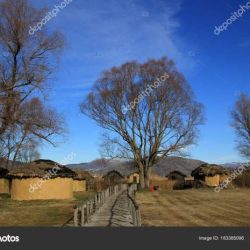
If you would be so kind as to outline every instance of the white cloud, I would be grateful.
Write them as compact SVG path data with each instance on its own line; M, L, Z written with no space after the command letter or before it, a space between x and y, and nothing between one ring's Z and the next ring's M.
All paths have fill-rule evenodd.
M181 48L183 43L178 34L178 30L180 23L176 15L181 10L181 4L179 1L175 2L171 1L147 1L147 5L144 1L134 1L130 0L126 1L109 0L105 1L98 0L86 1L74 2L64 14L65 31L68 35L71 45L72 50L68 54L68 58L74 58L79 61L84 60L88 62L90 67L93 63L98 69L98 65L102 70L104 66L108 68L114 65L118 65L126 61L136 59L141 61L145 61L149 58L159 58L163 56L167 56L177 61L181 67L189 65L191 58L187 56L188 52Z

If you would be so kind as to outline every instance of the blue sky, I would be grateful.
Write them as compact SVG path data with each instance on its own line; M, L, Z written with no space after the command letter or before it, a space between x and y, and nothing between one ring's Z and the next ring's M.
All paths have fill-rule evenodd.
M66 160L72 152L76 155L71 161L76 163L90 161L100 156L98 147L102 130L96 126L94 122L79 113L79 103L89 91L92 84L102 71L111 67L134 59L143 62L151 58L159 58L166 56L174 60L179 70L183 73L195 92L197 99L205 105L206 124L201 127L198 145L191 148L190 157L206 161L220 163L242 160L235 149L235 137L234 132L230 126L230 111L240 92L244 92L250 95L250 81L249 77L250 61L250 9L244 12L242 16L229 25L228 29L217 36L213 33L215 26L219 26L231 16L233 12L238 10L240 4L244 4L248 1L234 0L227 1L205 0L176 0L129 0L125 1L117 0L74 0L53 19L46 24L48 29L60 29L68 42L60 60L59 68L50 81L52 88L48 97L48 103L64 115L68 126L68 135L56 148L46 145L41 148L42 158L49 158L61 162ZM59 4L61 0L44 0L39 2L32 0L36 7L48 6L49 11L53 9L55 4Z

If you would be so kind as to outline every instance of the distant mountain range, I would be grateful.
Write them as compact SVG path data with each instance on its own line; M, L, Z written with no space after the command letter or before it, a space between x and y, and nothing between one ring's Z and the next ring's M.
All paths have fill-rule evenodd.
M120 171L119 172L124 175L128 175L133 172L137 171L134 162L130 161L120 160L106 160L98 159L88 163L72 164L66 166L72 169L83 169L93 174L99 175L103 175L112 170ZM176 170L181 172L189 176L193 170L206 162L194 159L179 157L167 157L161 161L153 167L153 172L160 176L165 176L169 174L169 172ZM237 162L221 164L224 167L230 169L235 169L239 167L243 163ZM0 158L0 167L6 167L6 161ZM15 165L21 164L18 161Z
M198 160L180 157L169 157L164 159L154 166L154 172L159 175L161 176L165 176L169 174L172 171L179 171L185 174L186 175L191 175L191 173L193 170L206 162Z
M118 170L122 175L127 175L137 170L134 163L131 161L123 161L117 160L103 161L97 160L88 163L72 164L66 166L74 169L75 168L82 168L94 174L98 174L102 175L112 170ZM169 157L164 159L160 162L154 166L153 170L155 174L162 176L166 176L170 172L176 170L180 171L189 176L193 170L205 162L198 160L179 157Z

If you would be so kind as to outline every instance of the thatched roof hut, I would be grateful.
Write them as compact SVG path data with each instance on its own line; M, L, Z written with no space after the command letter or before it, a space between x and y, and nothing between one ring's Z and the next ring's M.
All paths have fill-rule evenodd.
M140 182L140 176L138 171L134 171L132 172L128 175L127 176L127 183L129 184L133 184L131 183L136 184L134 183L139 184Z
M196 178L199 178L205 176L212 176L226 174L229 172L226 169L219 165L213 164L206 164L208 163L200 165L198 168L197 168L192 171L191 175Z
M76 177L73 178L73 190L74 192L85 191L93 190L94 186L94 177L88 172L82 169L74 169L75 174L76 172Z
M50 160L37 160L27 164L21 164L15 167L15 169L11 170L8 175L12 178L22 178L20 179L29 178L47 178L47 177L51 179L60 177L65 178L73 178L77 176L77 174L72 170L60 164Z
M53 161L47 160L39 160L26 164L18 165L15 169L9 172L8 176L12 179L11 184L11 198L15 200L37 200L60 199L71 199L73 196L73 178L77 175L74 171Z
M215 187L219 185L221 181L222 176L224 176L228 174L228 172L226 169L219 165L213 164L203 164L191 172L193 173L190 174L197 180L203 181L205 185L212 187Z
M73 178L75 179L79 179L79 180L83 179L89 181L89 180L93 180L94 178L90 173L82 169L76 169L72 170L76 173L76 177Z
M76 175L73 179L73 192L83 192L87 190L90 190L91 183L90 183L94 178L86 171L82 169L77 169L73 171L77 174Z
M187 176L185 174L180 171L173 171L169 173L166 177L170 180L185 180L183 179Z
M113 171L110 171L103 176L104 181L108 183L110 185L118 184L120 183L124 183L125 181L125 177L119 172L115 170L111 170Z

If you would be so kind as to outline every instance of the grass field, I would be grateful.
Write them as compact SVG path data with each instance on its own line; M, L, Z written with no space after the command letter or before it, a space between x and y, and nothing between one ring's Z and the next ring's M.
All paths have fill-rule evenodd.
M250 226L250 189L223 190L217 194L211 189L193 189L191 190L169 191L157 191L153 193L147 192L139 192L137 195L137 201L140 206L143 226L183 226L187 227L196 226Z
M73 207L78 204L94 195L90 192L81 192L75 194L74 200L69 200L59 201L55 200L47 201L12 201L8 195L0 195L0 227L10 226L33 226L37 227L54 226L59 227L63 225L73 214Z

